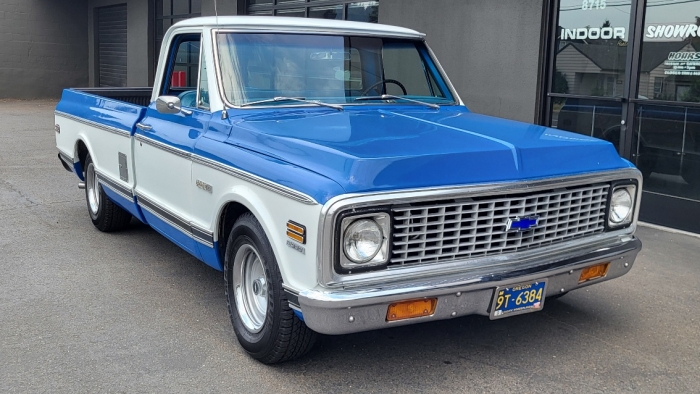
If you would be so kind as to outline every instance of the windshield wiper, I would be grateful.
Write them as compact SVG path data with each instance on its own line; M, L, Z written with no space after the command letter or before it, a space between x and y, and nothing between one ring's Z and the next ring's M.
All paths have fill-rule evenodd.
M268 103L287 101L299 102L323 106L335 109L341 111L345 109L340 105L326 103L316 100L308 100L303 97L290 97L280 96L275 98L251 102L240 105L242 107Z
M439 109L440 107L439 105L425 102L404 97L393 95L388 94L384 94L380 96L363 96L355 98L354 101L369 100L403 100L424 105L434 109Z

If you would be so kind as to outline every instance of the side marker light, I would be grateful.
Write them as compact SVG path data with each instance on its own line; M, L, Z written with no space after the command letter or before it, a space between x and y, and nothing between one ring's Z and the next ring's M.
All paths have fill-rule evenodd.
M580 273L579 283L582 283L588 281L605 277L607 274L610 263L604 263L588 267L582 270L581 275Z
M394 321L418 317L427 316L434 314L437 303L437 298L431 298L429 299L422 299L393 303L388 307L386 321Z

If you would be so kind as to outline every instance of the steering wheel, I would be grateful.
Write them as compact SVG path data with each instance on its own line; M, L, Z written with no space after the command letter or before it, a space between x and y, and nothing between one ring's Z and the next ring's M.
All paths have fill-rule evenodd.
M402 90L403 91L403 95L407 95L407 91L404 85L400 82L396 80L392 79L384 79L375 83L366 89L362 92L361 96L366 96L369 91L382 84L391 83L398 85Z

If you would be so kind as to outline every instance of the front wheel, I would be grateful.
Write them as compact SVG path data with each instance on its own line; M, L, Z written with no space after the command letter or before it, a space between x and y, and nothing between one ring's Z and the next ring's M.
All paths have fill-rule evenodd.
M312 348L317 334L307 327L294 313L290 308L282 287L282 278L269 242L262 228L253 215L244 213L235 223L227 241L224 272L228 306L233 328L242 347L254 358L266 364L272 364L286 361L302 356Z

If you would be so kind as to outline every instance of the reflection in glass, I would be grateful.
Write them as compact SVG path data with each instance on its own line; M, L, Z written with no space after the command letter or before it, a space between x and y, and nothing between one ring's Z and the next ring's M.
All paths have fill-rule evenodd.
M700 108L650 105L640 105L636 113L636 120L635 139L633 147L635 163L645 177L644 190L693 199L700 200Z
M298 97L338 104L354 104L369 103L373 105L392 104L379 96L387 92L404 96L410 99L439 104L450 104L454 102L446 87L446 82L436 70L423 43L415 40L372 37L304 34L265 34L221 33L217 37L223 92L228 100L235 105L246 105L279 97ZM289 105L288 101L264 103L270 105Z
M277 10L276 13L277 16L294 17L305 17L305 9L296 9L286 10L282 9L284 10Z
M378 23L379 1L362 1L364 2L349 3L347 11L347 20L353 21Z
M621 97L625 78L629 19L631 7L630 2L615 2L599 0L561 0L559 12L559 25L557 32L553 93L614 97Z
M317 7L313 7L309 8L309 18L315 18L343 20L343 8L342 4L337 6Z
M643 39L639 89L639 98L647 98L659 100L672 101L700 102L700 15L700 0L667 0L662 3L656 2L647 2L645 25Z
M331 0L251 0L247 2L247 15L271 15L299 17L305 17L365 22L378 23L379 4L378 0L352 2L340 0L335 1ZM289 7L297 7L293 9L289 9Z
M557 128L607 140L613 143L618 150L620 146L620 130L622 107L621 102L603 100L570 98L565 99L561 98L553 99L552 118L552 126Z

